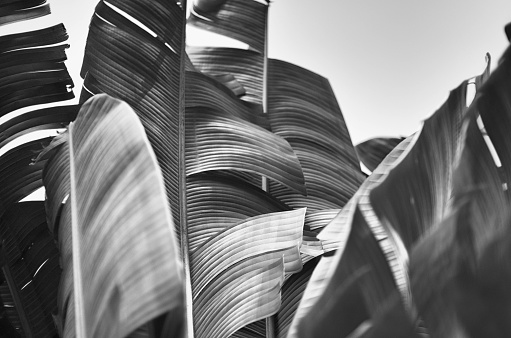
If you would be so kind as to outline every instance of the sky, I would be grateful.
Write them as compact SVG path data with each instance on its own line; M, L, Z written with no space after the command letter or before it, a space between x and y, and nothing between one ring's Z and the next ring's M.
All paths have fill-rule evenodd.
M419 1L415 0L317 0L313 1L297 0L275 0L270 4L268 56L297 64L329 79L342 111L355 144L373 137L386 136L407 136L418 130L422 121L432 114L446 99L450 91L456 87L465 79L470 78L482 72L485 66L485 53L491 52L494 67L508 43L504 33L504 26L511 21L511 0L442 0ZM80 86L79 72L90 18L97 0L70 1L66 0L50 0L53 16L32 24L35 29L53 23L64 22L70 36L67 66L76 84ZM14 27L0 27L1 35L18 28ZM195 44L200 44L201 38L194 36ZM74 92L78 97L80 90L79 86Z

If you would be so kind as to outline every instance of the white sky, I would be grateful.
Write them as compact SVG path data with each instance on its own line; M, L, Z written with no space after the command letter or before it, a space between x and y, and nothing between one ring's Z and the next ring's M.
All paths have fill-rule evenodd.
M421 122L435 111L445 100L450 90L456 87L462 80L477 75L485 68L485 52L491 52L494 66L507 45L507 40L503 31L505 24L511 21L511 1L507 0L431 0L427 1L409 0L318 0L314 1L296 0L274 0L270 7L269 38L269 56L293 63L316 72L329 79L339 102L355 144L372 137L383 136L406 136L419 129ZM47 26L51 23L64 22L70 36L67 65L76 84L80 85L79 72L88 25L97 0L50 0L53 13L51 17L32 24L34 29ZM18 29L18 25L0 26L0 35ZM81 89L77 86L74 94L79 95Z

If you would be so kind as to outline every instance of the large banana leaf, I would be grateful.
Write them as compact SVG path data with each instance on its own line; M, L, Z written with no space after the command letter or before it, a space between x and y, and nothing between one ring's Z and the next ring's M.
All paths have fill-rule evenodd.
M64 305L73 299L77 336L120 337L125 336L150 320L168 311L175 311L173 330L177 335L182 324L183 300L182 271L161 175L143 128L135 114L128 105L105 95L98 95L83 105L75 122L69 126L69 147L61 147L56 151L68 151L69 162L70 196L67 202L69 212L63 212L59 226L60 232L67 232L66 238L61 238L61 253L65 259L62 286L71 285L65 278L73 278L73 293L62 296ZM66 307L58 309L65 321L61 324L66 328L70 311ZM63 202L58 199L50 202L59 205ZM71 265L72 273L68 270Z
M50 9L49 4L46 4L46 0L31 0L27 1L7 1L1 4L0 5L0 26L5 24L32 19L50 14Z
M460 155L462 135L461 122L466 112L466 81L450 94L447 102L430 118L426 122L420 133L403 142L389 154L363 185L344 209L317 237L323 241L323 247L327 251L337 248L337 253L332 257L326 257L319 263L312 276L290 330L290 336L294 336L298 331L297 324L307 318L307 313L324 302L330 296L325 290L332 286L333 277L338 269L343 269L342 260L349 245L349 234L366 222L377 240L391 268L397 288L400 290L407 306L411 306L411 294L407 268L408 255L407 251L416 240L435 225L450 209L449 199L452 193L453 170ZM383 305L376 297L375 307ZM359 208L363 217L355 217ZM489 64L483 77L488 75Z
M269 1L263 3L253 0L199 0L194 2L193 9L187 23L195 26L236 39L247 44L253 49L261 53L265 51L267 18L268 13Z
M196 322L196 333L198 337L225 337L233 333L238 329L254 321L271 315L279 309L280 303L279 292L285 273L301 270L301 262L299 251L301 240L305 209L299 210L268 214L251 218L228 227L213 237L192 253L191 258L192 288L194 296L194 318Z
M14 328L25 336L42 337L51 337L56 334L52 316L57 311L57 290L60 276L59 255L52 236L49 232L45 220L44 202L23 202L12 204L2 217L0 224L0 237L2 241L2 257L3 261L2 270L14 300L14 305L17 311L16 315L11 315L11 322ZM16 319L19 315L19 325Z
M155 36L146 31L102 1L97 6L90 25L81 74L84 79L84 88L81 99L82 102L92 94L103 92L127 102L137 113L143 124L162 170L175 224L179 228L181 213L184 202L180 194L184 186L184 171L181 147L184 147L184 128L179 129L184 123L184 101L182 97L184 85L184 74L182 45L184 13L181 7L173 1L153 1L151 6L146 6L145 2L133 0L113 3L121 10L132 14L134 18L151 29ZM172 20L177 31L170 31L167 25ZM140 6L151 7L141 11ZM155 16L151 15L155 12L160 12Z

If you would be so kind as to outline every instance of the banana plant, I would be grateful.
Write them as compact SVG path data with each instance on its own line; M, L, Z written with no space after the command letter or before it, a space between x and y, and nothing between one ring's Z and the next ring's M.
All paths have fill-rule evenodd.
M62 25L38 31L0 37L1 114L11 118L0 126L1 146L34 130L67 127L59 136L27 142L1 155L0 223L2 276L0 326L9 336L62 337L378 337L437 336L507 336L508 293L503 283L493 277L503 268L508 238L506 209L508 201L508 139L509 63L507 55L488 81L489 65L483 75L474 79L479 94L470 108L465 105L466 82L452 92L447 102L425 124L422 130L399 143L382 162L383 154L368 154L376 168L366 181L343 118L327 79L300 67L268 57L267 30L268 1L198 0L193 4L190 18L185 18L186 2L170 1L99 1L91 20L81 73L84 81L79 104L38 109L13 117L8 115L18 108L72 98L72 82L63 64L66 34ZM186 48L185 29L186 23L237 39L249 48ZM42 0L31 2L12 1L0 7L0 24L37 17L48 12L48 5ZM47 198L44 202L18 202L44 184ZM485 139L490 138L503 164L497 170L486 147ZM487 326L475 326L474 315L487 319Z

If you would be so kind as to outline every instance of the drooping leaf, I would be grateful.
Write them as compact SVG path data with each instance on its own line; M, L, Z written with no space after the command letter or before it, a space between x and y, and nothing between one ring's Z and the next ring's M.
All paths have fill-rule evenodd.
M361 143L356 146L356 151L358 156L363 164L372 172L382 161L398 144L404 140L403 136L402 138L383 138L375 138L365 141Z
M58 151L69 150L70 168L70 197L66 204L71 206L69 212L63 212L59 229L72 227L72 274L64 268L63 276L73 279L73 294L62 298L69 308L70 296L74 301L77 336L125 336L156 316L172 310L176 311L174 329L179 330L182 318L176 314L182 313L183 300L182 275L172 224L160 171L138 118L128 105L105 95L99 95L83 104L76 120L69 128L69 148L61 147ZM58 198L54 203L61 204ZM66 314L70 311L61 308ZM70 284L64 280L62 285ZM61 316L69 317L62 312Z

